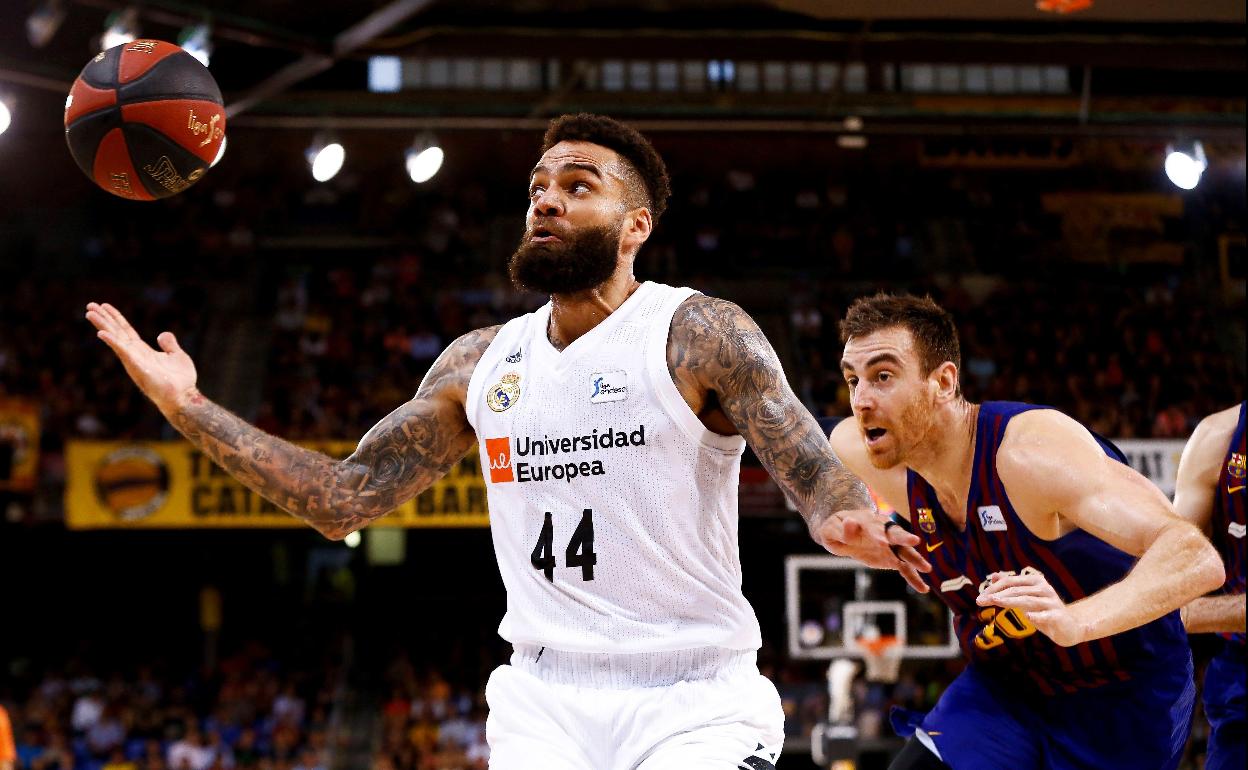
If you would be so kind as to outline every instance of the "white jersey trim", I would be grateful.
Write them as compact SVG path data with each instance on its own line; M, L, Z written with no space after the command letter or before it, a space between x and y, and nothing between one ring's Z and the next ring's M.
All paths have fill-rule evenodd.
M757 650L738 650L719 647L702 647L643 653L608 653L560 651L538 645L520 643L513 645L511 665L549 683L605 689L623 689L670 686L682 681L696 681L730 674L742 670L757 672Z
M513 344L518 335L523 340L525 330L536 314L530 313L509 320L499 329L494 338L479 358L470 377L466 395L465 406L466 419L476 434L477 430L476 412L478 404L485 386L483 382L483 368L481 362L489 360L490 352L497 346ZM477 436L478 442L482 438Z

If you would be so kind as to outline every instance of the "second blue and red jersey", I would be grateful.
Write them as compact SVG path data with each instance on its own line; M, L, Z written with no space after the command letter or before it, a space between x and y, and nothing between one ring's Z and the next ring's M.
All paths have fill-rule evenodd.
M1248 402L1241 402L1237 425L1228 448L1224 463L1220 471L1211 524L1212 541L1222 556L1226 569L1226 579L1221 593L1238 595L1245 593L1245 538L1247 522L1245 508L1248 501L1248 492L1245 488L1246 480L1245 458L1248 453L1246 446L1245 415ZM1245 645L1245 635L1241 633L1221 634L1230 641L1241 646Z
M1211 726L1205 765L1207 770L1241 770L1248 762L1248 742L1246 724L1248 717L1248 693L1246 689L1248 662L1244 632L1220 634L1226 639L1220 652L1211 660L1205 676L1203 696L1206 714ZM1246 403L1241 403L1237 425L1220 470L1211 521L1211 539L1223 558L1226 569L1226 580L1221 590L1224 594L1243 595L1245 590L1245 505L1248 493L1245 489L1245 454L1245 421Z
M1005 674L1012 683L1045 695L1076 692L1132 679L1134 672L1172 665L1188 660L1188 645L1177 611L1124 633L1068 647L1059 646L1037 630L1023 611L979 606L975 601L990 573L1040 571L1066 603L1076 602L1123 578L1136 562L1134 557L1079 529L1051 541L1034 536L1021 521L996 471L996 454L1011 419L1022 412L1044 407L1012 402L987 402L981 405L976 431L974 464L967 504L965 530L954 524L938 501L934 488L917 473L908 470L908 491L912 529L926 541L922 548L934 569L923 576L934 594L954 612L956 630L964 655L984 672ZM1097 436L1107 455L1123 463L1125 458L1113 444Z

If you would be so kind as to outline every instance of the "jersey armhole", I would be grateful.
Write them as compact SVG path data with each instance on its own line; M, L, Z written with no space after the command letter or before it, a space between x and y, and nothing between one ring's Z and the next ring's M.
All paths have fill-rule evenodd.
M483 384L484 370L489 368L491 353L497 346L505 344L507 340L512 339L515 331L514 324L519 326L521 338L535 313L530 313L507 322L498 332L479 358L470 377L465 397L465 416L474 433L478 433L477 413L481 403L481 398L485 385Z
M685 287L673 290L664 303L658 316L660 320L652 325L647 335L645 356L647 373L651 388L661 408L694 444L710 450L730 455L741 455L746 445L745 439L739 435L724 436L707 429L685 401L675 384L668 366L667 353L673 318L680 305L693 295L698 294L696 290Z

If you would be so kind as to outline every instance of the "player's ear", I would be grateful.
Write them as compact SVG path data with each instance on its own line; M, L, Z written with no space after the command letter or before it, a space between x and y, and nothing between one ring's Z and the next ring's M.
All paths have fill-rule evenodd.
M959 381L959 373L955 364L947 361L936 367L931 376L936 386L938 401L951 401L960 394Z
M621 240L621 251L635 253L649 237L653 227L653 219L648 208L642 207L628 211L626 215Z

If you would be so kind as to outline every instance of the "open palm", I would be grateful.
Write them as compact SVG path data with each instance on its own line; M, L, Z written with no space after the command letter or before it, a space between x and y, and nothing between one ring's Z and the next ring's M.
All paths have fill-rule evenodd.
M111 348L121 361L128 374L141 390L166 415L175 410L181 400L194 392L197 376L193 361L179 346L174 335L166 330L156 337L160 350L151 347L142 339L122 314L110 304L90 302L87 306L86 318L97 328L97 336Z

